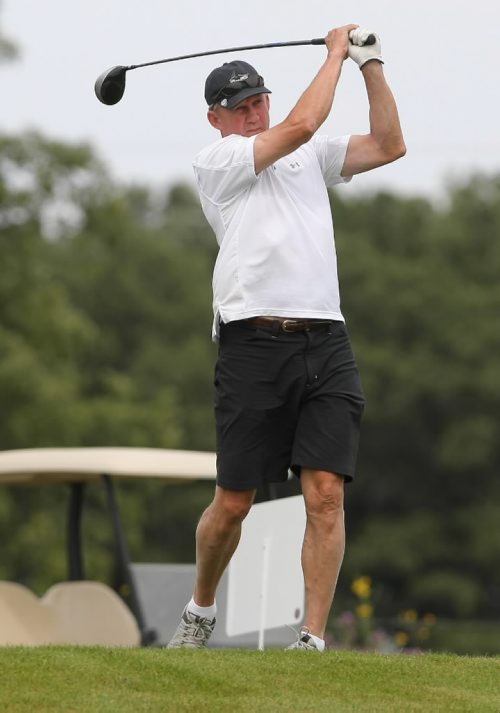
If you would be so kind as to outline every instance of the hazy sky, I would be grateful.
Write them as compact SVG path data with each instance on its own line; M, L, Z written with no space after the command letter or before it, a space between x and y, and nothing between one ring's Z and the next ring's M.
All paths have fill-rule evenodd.
M500 171L498 49L500 45L500 5L494 0L422 0L412 3L383 0L340 5L316 0L255 0L251 3L229 4L222 0L134 0L2 0L0 19L3 34L17 43L23 55L17 63L0 65L0 131L14 134L31 127L57 139L92 142L117 180L162 185L178 180L192 181L192 159L199 149L218 136L206 121L203 88L206 75L214 66L237 56L256 65L272 92L272 121L276 123L285 117L322 62L326 48L310 46L272 49L194 59L128 72L125 97L114 108L102 105L96 100L92 86L98 74L116 64L130 65L178 55L243 45L324 37L329 28L354 21L377 32L381 36L386 75L397 99L409 153L403 160L360 177L341 190L351 191L387 189L433 196L439 194L447 180L460 180L477 170L489 173ZM368 126L367 103L361 73L350 60L345 65L332 113L322 129L331 134L364 133Z

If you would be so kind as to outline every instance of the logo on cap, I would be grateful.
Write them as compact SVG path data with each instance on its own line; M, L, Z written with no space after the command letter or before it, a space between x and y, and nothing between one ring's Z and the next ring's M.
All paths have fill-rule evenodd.
M230 78L229 81L230 84L242 81L246 81L249 77L249 73L243 74L239 74L233 73Z

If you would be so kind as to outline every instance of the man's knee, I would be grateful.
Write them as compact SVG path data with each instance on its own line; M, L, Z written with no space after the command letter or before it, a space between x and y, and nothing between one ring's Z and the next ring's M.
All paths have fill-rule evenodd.
M212 504L218 516L231 523L242 522L247 515L253 503L255 495L255 490L243 491L238 491L230 490L217 486L215 496Z
M336 474L323 471L311 471L304 470L301 476L303 495L304 495L306 510L308 516L331 516L343 511L344 507L344 478Z

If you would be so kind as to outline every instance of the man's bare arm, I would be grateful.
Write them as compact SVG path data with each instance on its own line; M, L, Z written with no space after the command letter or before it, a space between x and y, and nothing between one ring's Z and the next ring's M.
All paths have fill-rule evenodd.
M285 120L274 127L257 135L254 146L255 171L258 173L311 139L314 134L328 116L331 109L337 85L344 60L347 56L349 44L349 32L358 26L352 24L331 30L325 38L325 42L328 52L326 60L309 86Z
M341 176L350 176L364 172L391 162L405 155L406 149L400 124L396 103L384 75L382 63L372 60L363 65L361 71L365 81L370 109L369 119L370 123L370 133L366 135L355 135L350 138Z

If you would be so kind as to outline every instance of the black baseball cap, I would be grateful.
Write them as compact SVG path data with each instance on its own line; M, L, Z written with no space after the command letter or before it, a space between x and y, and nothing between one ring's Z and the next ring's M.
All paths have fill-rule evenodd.
M205 85L205 98L209 106L219 104L225 108L232 108L245 99L256 94L272 92L264 86L264 81L253 66L243 61L232 61L214 69L207 77Z

